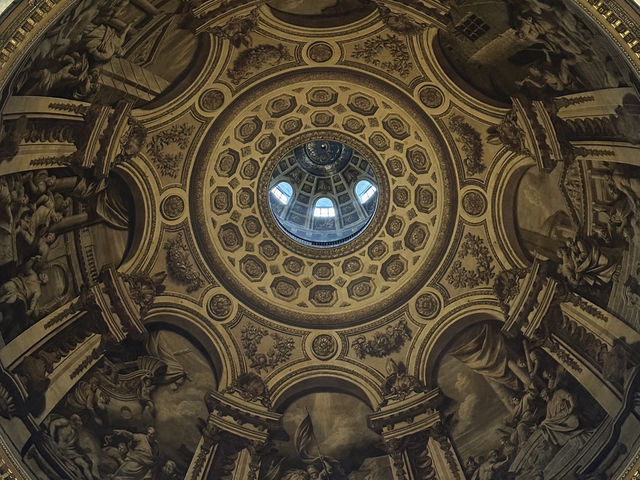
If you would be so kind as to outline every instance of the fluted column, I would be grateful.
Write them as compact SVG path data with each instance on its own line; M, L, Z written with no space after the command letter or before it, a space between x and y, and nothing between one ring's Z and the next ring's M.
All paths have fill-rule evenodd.
M460 480L465 478L464 471L456 454L450 439L445 433L436 428L434 429L427 445L430 457L433 461L435 472L446 472L445 476L441 474L439 478L448 478Z

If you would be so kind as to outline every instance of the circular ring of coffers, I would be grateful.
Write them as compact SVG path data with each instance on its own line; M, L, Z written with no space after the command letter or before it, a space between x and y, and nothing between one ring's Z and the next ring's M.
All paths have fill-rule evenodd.
M429 282L439 263L443 261L457 218L457 182L450 153L437 125L411 97L368 75L354 72L319 70L310 81L308 72L295 72L264 82L241 94L211 124L194 161L189 189L191 223L201 252L216 279L244 305L271 319L293 325L314 328L335 328L355 325L391 312L395 306L407 301ZM330 139L328 135L358 149L375 171L379 189L378 209L366 229L352 240L335 248L315 248L295 242L278 227L268 207L268 194L273 165L285 152L309 139Z

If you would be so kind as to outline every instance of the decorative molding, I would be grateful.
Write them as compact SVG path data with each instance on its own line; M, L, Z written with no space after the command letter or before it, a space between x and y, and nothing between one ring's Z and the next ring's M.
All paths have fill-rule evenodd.
M250 47L251 43L250 33L257 27L259 21L260 11L256 8L246 15L232 18L223 26L216 26L211 28L210 31L216 37L229 40L232 46L239 49L241 46Z
M221 294L215 294L209 301L207 304L207 313L216 320L220 321L226 319L230 316L233 309L233 304L231 300L227 295Z
M70 374L70 379L73 380L81 374L97 360L104 352L104 348L98 347L92 350L74 369Z
M185 205L184 201L181 196L175 195L171 195L166 198L162 201L160 208L162 214L165 219L172 221L177 220L184 213Z
M122 279L126 282L131 298L140 308L140 316L143 320L154 303L156 297L164 292L166 288L163 283L167 276L166 272L162 271L152 275L140 272L129 274L121 274Z
M450 440L443 430L441 423L439 426L432 429L432 436L438 443L444 454L445 461L446 461L450 471L454 476L456 480L461 479L461 473L459 465Z
M444 95L438 87L429 85L421 88L418 94L420 100L425 107L433 109L438 108L444 103Z
M639 70L638 61L640 58L640 27L635 19L628 15L624 8L618 5L616 1L590 0L584 0L585 3L591 6L597 18L602 17L601 23L608 23L613 30L619 35L620 41L627 45L636 56L632 59L636 62L636 70Z
M391 403L397 403L402 402L410 396L427 392L427 389L423 382L416 377L408 374L405 364L401 362L396 363L393 359L388 359L387 364L387 370L388 374L382 387L383 399L377 410L379 410Z
M501 308L506 315L509 311L510 307L510 302L515 299L520 292L521 286L520 284L522 279L524 279L529 272L529 269L524 268L520 269L516 269L503 271L496 276L493 287L495 295L498 299Z
M419 295L415 302L415 308L417 313L422 317L428 320L432 320L440 313L441 309L441 303L439 298L434 294L429 292Z
M472 190L467 192L463 195L462 202L462 207L466 213L472 216L479 216L483 215L486 211L487 207L487 201L484 195L480 192L476 190Z
M548 348L550 352L554 354L565 364L571 369L579 373L582 373L582 368L579 364L565 349L561 347L559 342L552 338L547 338L545 341L544 346Z
M409 36L421 34L428 26L426 23L417 21L408 14L394 12L384 5L381 1L377 1L377 9L383 23L392 31L397 34Z
M209 89L204 92L200 97L199 102L200 107L206 112L210 113L215 111L222 107L225 101L225 97L223 92L217 89Z
M17 18L8 26L3 25L3 32L0 38L0 70L4 68L15 52L19 51L21 45L29 36L29 32L35 30L44 19L47 24L49 21L49 12L59 3L65 3L58 0L38 0L40 1L28 0L27 7L18 12Z
M324 42L314 42L308 49L308 54L309 58L315 62L319 63L323 63L329 61L334 54L333 49L328 43Z
M336 339L332 335L326 334L319 334L312 340L311 347L313 354L319 359L325 361L329 359L335 355L338 349L338 345Z
M254 403L259 403L267 408L271 408L271 400L269 391L261 377L251 372L240 374L238 378L234 379L230 387L224 390L224 393L233 394L238 394L243 400Z

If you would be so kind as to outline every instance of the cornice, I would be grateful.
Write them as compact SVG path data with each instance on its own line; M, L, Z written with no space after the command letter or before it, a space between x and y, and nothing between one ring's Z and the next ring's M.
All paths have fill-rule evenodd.
M615 43L619 46L621 51L636 74L640 74L640 21L637 17L636 13L632 11L630 6L626 5L624 1L608 0L574 0L576 4L580 7L606 31Z

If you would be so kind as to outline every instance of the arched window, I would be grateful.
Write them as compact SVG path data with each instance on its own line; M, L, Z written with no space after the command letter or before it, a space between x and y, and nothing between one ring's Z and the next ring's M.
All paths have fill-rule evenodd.
M314 217L335 217L335 208L333 202L329 198L323 197L316 201L313 213Z
M365 203L374 196L377 190L376 187L366 180L362 180L357 183L355 190L357 196L361 204Z
M293 194L293 190L291 185L286 182L280 182L275 186L271 189L271 193L284 205L288 204L288 203L291 198Z

